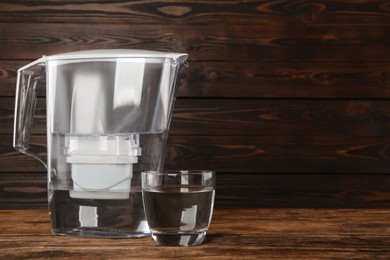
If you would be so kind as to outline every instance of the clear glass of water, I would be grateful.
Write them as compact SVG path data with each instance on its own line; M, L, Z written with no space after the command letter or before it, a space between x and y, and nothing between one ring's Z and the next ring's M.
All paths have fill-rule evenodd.
M211 221L214 203L215 189L215 172L211 171L191 170L193 171L166 171L162 172L152 171L142 172L142 193L145 212L147 221L153 238L157 244L167 246L193 246L201 244L205 238Z

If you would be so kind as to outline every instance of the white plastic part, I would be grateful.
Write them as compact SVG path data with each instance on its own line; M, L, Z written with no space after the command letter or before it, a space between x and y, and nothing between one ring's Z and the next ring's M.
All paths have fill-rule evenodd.
M97 227L98 225L98 220L97 207L91 206L84 206L80 205L79 210L79 216L80 226L83 227Z
M101 136L97 136L79 135L81 136L73 135L69 135L66 140L67 146L67 155L74 158L75 163L80 156L94 156L98 155L111 156L137 156L141 155L141 149L138 143L138 135L134 134L129 136L109 136L105 135ZM68 160L72 160L70 157Z
M182 63L188 58L188 54L184 53L180 53L164 52L145 50L129 49L98 49L96 50L90 50L71 52L59 54L48 56L43 56L48 60L56 60L79 59L93 59L116 58L167 58L176 59Z
M42 64L43 67L47 61L64 60L87 59L95 60L115 58L142 58L149 59L158 58L156 59L168 58L176 60L181 63L185 64L189 54L184 53L164 52L145 50L131 49L97 49L95 50L90 50L71 52L64 53L46 56L45 54L39 59L32 62L18 69L18 72L25 70L37 65Z
M128 199L131 188L131 180L133 172L133 164L138 162L138 157L141 153L137 140L132 138L133 136L126 138L122 136L67 136L67 157L66 161L71 164L71 174L73 182L73 188L70 192L71 198L90 199Z

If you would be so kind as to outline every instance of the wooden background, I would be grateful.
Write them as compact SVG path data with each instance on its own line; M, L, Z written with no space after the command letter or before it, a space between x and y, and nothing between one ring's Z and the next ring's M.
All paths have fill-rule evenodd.
M190 53L189 68L183 72L171 128L166 169L214 169L217 173L217 190L216 207L291 207L388 208L390 204L390 1L362 1L340 0L322 1L254 0L154 1L48 0L44 1L22 0L3 0L0 4L0 208L46 208L46 175L44 167L37 161L12 150L13 117L16 71L19 67L45 55L78 50L104 48L133 48ZM45 128L44 89L40 89L32 143L45 152Z

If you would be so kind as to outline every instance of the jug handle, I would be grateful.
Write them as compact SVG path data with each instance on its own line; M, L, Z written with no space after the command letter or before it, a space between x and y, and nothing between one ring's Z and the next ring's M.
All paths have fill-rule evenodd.
M37 153L30 150L30 141L36 104L37 96L36 90L39 84L45 76L45 58L43 57L19 69L17 75L16 92L15 105L14 124L13 147L20 152L33 157L38 160L47 168L46 160Z

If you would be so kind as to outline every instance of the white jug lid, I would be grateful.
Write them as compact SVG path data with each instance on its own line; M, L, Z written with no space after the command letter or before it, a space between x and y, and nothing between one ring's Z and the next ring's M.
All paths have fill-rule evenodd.
M181 62L183 62L188 58L188 54L184 53L164 52L147 50L131 49L97 49L95 50L90 50L71 52L64 53L47 56L43 56L48 60L56 60L79 59L89 59L112 58L168 58L177 59Z
M82 51L70 52L59 54L51 55L47 56L45 55L39 59L32 62L18 69L18 72L31 68L35 66L44 66L47 61L67 60L88 59L104 59L127 58L143 58L147 59L149 58L162 59L167 58L175 60L187 66L187 63L185 63L188 57L188 54L184 53L165 52L145 50L133 49L96 49L94 50L86 50Z

